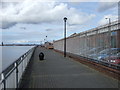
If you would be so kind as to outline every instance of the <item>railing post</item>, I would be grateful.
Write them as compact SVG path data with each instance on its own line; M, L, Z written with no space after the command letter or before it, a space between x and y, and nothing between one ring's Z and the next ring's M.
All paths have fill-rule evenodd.
M2 72L1 77L1 81L3 81L4 86L4 90L6 90L6 82L4 74Z
M18 88L18 63L16 61L15 65L16 71L16 88Z
M4 85L4 90L6 90L6 81L5 80L3 81Z
M0 90L2 90L3 87L2 87L3 75L1 72L0 77L1 77L0 80Z

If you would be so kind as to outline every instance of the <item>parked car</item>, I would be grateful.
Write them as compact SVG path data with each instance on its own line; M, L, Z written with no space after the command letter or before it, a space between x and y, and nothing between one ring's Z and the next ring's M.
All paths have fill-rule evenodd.
M104 48L102 47L97 47L95 48L90 48L84 49L82 54L81 55L88 57L92 56L91 55L91 54L95 54L99 52Z
M96 47L98 48L94 48L89 51L88 50L88 54L87 52L89 58L96 59L98 59L96 57L101 50L103 50L103 47Z
M109 57L104 58L108 61L107 62L114 64L120 64L120 52L114 55L109 56L111 57Z
M91 54L90 53L89 58L97 60L98 59L97 56L98 58L98 53L94 53L96 54Z
M109 48L111 49L107 49L100 51L98 55L97 56L97 60L103 61L101 60L107 60L104 58L109 57L116 54L120 52L120 48Z
M87 51L89 51L91 49L87 47L87 48L81 50L80 56L81 55L82 56L86 56Z

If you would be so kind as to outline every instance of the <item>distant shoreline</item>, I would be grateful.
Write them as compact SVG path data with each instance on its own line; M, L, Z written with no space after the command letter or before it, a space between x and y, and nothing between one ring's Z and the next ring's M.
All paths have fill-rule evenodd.
M0 45L1 46L35 46L39 44L3 44L5 45Z

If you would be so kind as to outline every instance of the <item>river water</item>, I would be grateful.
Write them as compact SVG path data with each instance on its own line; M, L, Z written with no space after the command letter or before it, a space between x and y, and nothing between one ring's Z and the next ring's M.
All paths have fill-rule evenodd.
M1 56L0 61L0 72L7 68L7 67L15 61L21 56L33 47L34 46L0 46L0 58Z

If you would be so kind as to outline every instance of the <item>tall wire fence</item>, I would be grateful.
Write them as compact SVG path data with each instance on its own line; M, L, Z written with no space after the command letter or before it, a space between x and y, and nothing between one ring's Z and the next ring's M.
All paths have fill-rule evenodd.
M67 52L70 53L78 55L85 57L90 58L94 60L101 61L103 61L114 64L120 64L120 43L119 45L120 41L120 29L119 24L120 26L120 21L116 21L109 24L108 24L101 26L98 27L84 32L67 37L66 44L67 42L66 49L67 47ZM53 45L54 45L54 49L61 51L64 51L64 39L59 40L55 41Z

